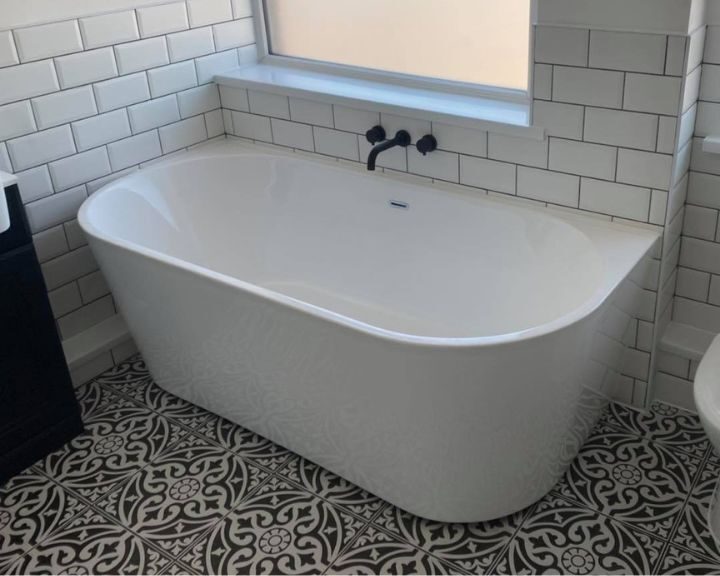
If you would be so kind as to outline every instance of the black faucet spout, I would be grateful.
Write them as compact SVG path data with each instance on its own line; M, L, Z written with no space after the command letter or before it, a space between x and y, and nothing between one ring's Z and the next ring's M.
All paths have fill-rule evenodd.
M404 130L399 130L396 134L394 138L384 141L374 146L368 155L367 164L367 169L370 171L374 171L376 167L376 161L379 154L396 146L405 147L409 146L411 139L410 134Z

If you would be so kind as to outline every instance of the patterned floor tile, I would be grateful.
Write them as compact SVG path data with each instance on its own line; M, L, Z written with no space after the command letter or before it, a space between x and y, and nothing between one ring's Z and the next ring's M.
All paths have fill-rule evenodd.
M699 467L699 462L684 451L673 450L630 434L608 427L599 427L590 437L564 477L554 489L562 495L663 538L667 538L675 522L682 512L684 502Z
M680 549L670 545L656 571L659 574L666 574L670 575L675 574L720 574L720 565L716 562L700 556L689 551Z
M618 403L611 403L603 419L603 423L629 432L663 444L670 447L681 449L697 457L703 456L709 447L709 443L702 427L699 417L695 414L665 403L654 402L649 411L638 410Z
M52 531L83 510L87 506L67 491L33 469L28 469L14 477L0 488L0 569L50 535Z
M218 574L312 574L324 571L365 524L361 521L307 492L274 477L216 526L180 560L192 569L201 573Z
M709 509L714 497L716 487L720 478L720 468L711 463L707 463L702 470L695 486L692 491L672 541L673 543L708 557L720 561L720 549L710 531L708 517Z
M203 435L227 449L241 456L245 459L273 471L278 469L292 455L289 451L257 434L219 416L213 415L197 428L197 432Z
M179 554L207 529L229 512L239 501L268 476L267 472L248 464L234 454L211 444L198 436L192 435L182 440L97 503L97 507L110 515L119 523L166 551L174 557Z
M454 574L460 573L457 569L444 563L431 555L387 534L370 525L355 541L345 553L333 563L328 572L332 574Z
M482 573L487 571L498 555L506 546L520 525L527 511L494 521L474 524L452 524L430 521L413 515L389 505L374 522L406 541L463 570L473 573Z
M163 573L166 568L170 566L171 559L149 546L139 538L122 527L110 522L96 512L89 510L71 521L10 566L8 572L15 574L37 574L41 573L62 574L154 574Z
M368 520L381 508L386 505L384 501L331 472L299 456L294 456L280 471L281 475L299 484L309 491L314 493L328 500L333 504L350 511Z
M100 383L115 388L119 391L127 390L133 386L151 379L151 376L143 359L140 355L136 355L108 370L95 379Z
M76 389L75 393L78 400L81 411L81 416L84 421L102 412L121 399L116 393L101 385L96 380L92 380Z
M566 501L553 495L549 495L538 503L494 568L495 572L502 574L561 573L577 575L584 574L650 574L660 555L663 545L662 541L610 519L588 509Z
M186 430L157 414L128 400L123 400L111 405L100 413L85 420L85 432L37 463L36 467L67 488L90 500L95 500L108 491L119 482L126 479L155 458L166 448L188 433Z

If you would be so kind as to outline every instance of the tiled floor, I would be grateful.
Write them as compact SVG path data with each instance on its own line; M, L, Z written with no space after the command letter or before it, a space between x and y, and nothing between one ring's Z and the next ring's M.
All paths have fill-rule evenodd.
M706 513L720 470L720 460L713 454L696 416L659 403L649 415L612 404L566 476L549 496L523 512L489 524L451 525L424 521L403 512L256 435L161 391L153 384L141 360L114 369L79 390L87 432L0 488L0 572L23 573L399 573L720 573L720 552L707 528Z

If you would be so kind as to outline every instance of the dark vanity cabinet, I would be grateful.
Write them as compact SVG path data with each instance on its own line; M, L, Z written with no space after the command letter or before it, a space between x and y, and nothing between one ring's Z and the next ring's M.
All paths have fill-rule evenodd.
M44 281L34 248L17 186L13 185L0 191L6 195L10 217L10 228L0 234L0 484L71 439L83 430L79 409L50 306Z

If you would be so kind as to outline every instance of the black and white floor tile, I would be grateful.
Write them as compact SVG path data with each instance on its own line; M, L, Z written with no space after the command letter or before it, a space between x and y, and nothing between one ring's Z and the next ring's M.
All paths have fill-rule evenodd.
M509 517L481 524L446 524L418 518L383 501L326 470L245 429L167 393L155 385L141 358L135 357L77 390L86 427L85 433L0 487L0 573L127 574L489 574L603 573L622 574L720 574L720 550L708 526L708 511L720 473L720 466L696 415L658 402L646 413L612 403L564 477L543 500Z

